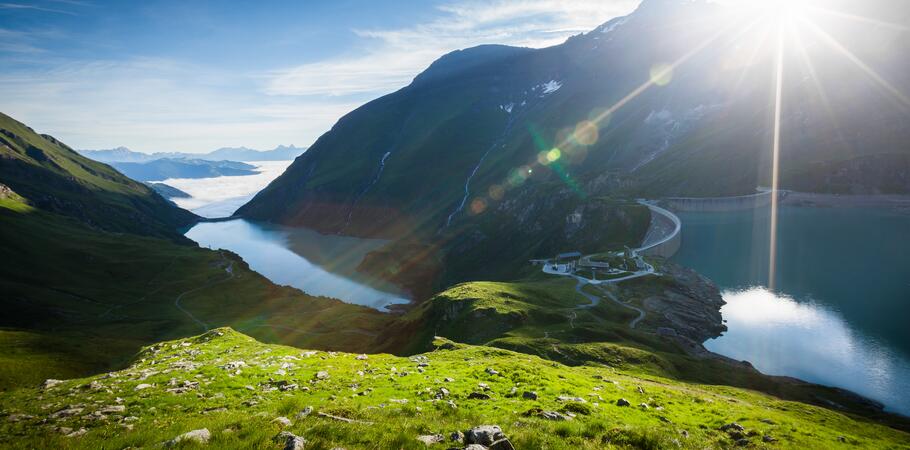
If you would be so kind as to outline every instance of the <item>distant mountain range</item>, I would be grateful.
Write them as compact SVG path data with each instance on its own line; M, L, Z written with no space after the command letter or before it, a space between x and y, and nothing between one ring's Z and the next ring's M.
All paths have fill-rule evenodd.
M137 181L160 181L172 178L210 178L224 176L232 176L253 175L258 173L255 166L241 162L231 161L214 161L198 159L170 158L164 158L145 162L113 162L109 164L125 175Z
M125 147L118 147L113 149L91 150L77 150L80 154L100 162L109 163L139 163L168 158L173 159L181 158L216 161L277 161L292 160L306 151L307 147L285 146L281 145L271 150L262 151L243 147L230 148L230 147L222 148L206 153L158 152L151 154L133 151Z

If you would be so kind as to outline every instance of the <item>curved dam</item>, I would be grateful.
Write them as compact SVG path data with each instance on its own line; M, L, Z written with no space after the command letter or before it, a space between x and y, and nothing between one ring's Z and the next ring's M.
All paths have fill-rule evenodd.
M766 206L771 204L772 196L772 191L763 191L755 194L739 196L725 197L704 197L700 198L692 197L673 197L665 198L660 201L661 205L674 211L689 212L718 212L748 210ZM785 199L789 191L779 190L777 195L779 200Z
M682 225L680 219L670 211L646 201L638 202L647 206L652 212L649 228L640 248L637 249L637 253L648 256L660 256L666 258L672 257L679 249L681 245L681 231Z

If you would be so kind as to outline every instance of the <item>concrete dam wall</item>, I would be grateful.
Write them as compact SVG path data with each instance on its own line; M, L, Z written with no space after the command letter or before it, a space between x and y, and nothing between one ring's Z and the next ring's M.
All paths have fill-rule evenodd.
M673 213L665 209L647 202L641 202L650 208L652 213L651 224L642 245L637 251L639 254L647 256L658 256L666 258L672 257L679 249L681 245L682 225L680 219Z
M660 201L661 205L674 211L713 212L748 210L763 207L771 204L772 196L772 192L768 191L750 195L730 197L696 198L675 197L667 198ZM778 200L783 200L787 195L789 191L778 191Z

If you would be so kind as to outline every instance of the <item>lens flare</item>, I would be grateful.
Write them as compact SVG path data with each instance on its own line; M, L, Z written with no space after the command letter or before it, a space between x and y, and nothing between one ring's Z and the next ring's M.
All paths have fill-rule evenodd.
M650 70L650 79L653 84L663 87L668 85L673 80L674 67L668 64L656 64Z
M596 143L599 137L599 130L597 125L591 121L585 120L577 124L574 133L575 141L584 146L590 146Z
M548 151L546 157L547 161L551 163L555 162L561 158L562 154L561 150L559 148L555 148ZM529 168L528 172L532 171Z

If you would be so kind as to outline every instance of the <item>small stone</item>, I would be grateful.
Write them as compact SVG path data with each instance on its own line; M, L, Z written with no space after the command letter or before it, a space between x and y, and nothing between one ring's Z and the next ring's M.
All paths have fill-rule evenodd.
M507 438L506 437L499 426L495 425L481 425L473 428L469 430L465 431L465 444L479 444L484 446L488 446L499 440Z
M537 400L538 396L537 392L533 391L525 391L522 395L523 400L524 399L531 400Z
M10 422L19 422L25 420L33 419L35 417L34 416L26 414L11 414L6 418Z
M556 421L567 421L571 419L571 418L565 415L558 412L552 411L541 411L539 414L540 417L547 420Z
M125 412L126 407L123 405L111 405L105 407L98 411L101 413L104 414L110 414L121 413Z
M437 399L441 399L449 396L450 395L450 391L442 386L437 392L436 397Z
M721 427L720 428L721 431L729 432L730 431L736 431L741 432L745 431L744 427L736 422L731 422L733 423L726 424Z
M648 409L650 408L648 404L646 403L640 403L638 406L643 409Z
M143 383L138 385L133 389L136 391L138 391L146 389L153 387L153 385L145 383Z
M508 439L501 439L496 441L489 446L489 450L515 450L514 446L511 443Z
M485 371L487 374L492 375L498 375L499 373L498 371L492 368L486 368Z
M52 379L48 379L44 381L43 385L42 385L44 389L50 389L64 382L62 380Z
M272 423L275 423L284 428L292 426L293 423L287 417L279 416L272 420Z
M766 443L771 443L776 441L777 440L773 437L769 435L765 434L762 438L762 441Z
M419 441L429 446L430 445L438 443L441 443L445 441L445 437L441 434L435 434L433 435L421 435L416 438Z
M69 438L79 437L87 433L87 430L84 428L80 428L80 429L75 431L65 435Z
M454 382L456 380L453 378L447 377L443 379L445 380L444 381L448 383Z
M329 378L329 375L327 371L319 371L315 376L316 379L319 380L324 380Z
M556 401L563 402L571 402L586 403L586 400L582 398L578 397L566 396L559 396Z
M284 450L304 450L306 442L304 438L287 431L280 431L272 440L280 444L284 444Z
M450 441L454 442L458 442L460 443L464 441L465 434L460 431L455 431L450 434Z
M356 360L367 360L368 358L368 356L364 354L361 354L355 357Z
M626 407L631 406L631 403L627 400L623 398L619 398L621 399L617 400L616 405L622 407Z
M165 447L172 447L183 442L192 442L200 444L207 444L211 438L211 434L207 428L193 430L178 436L165 443Z
M484 400L488 400L491 399L490 395L480 392L472 392L472 393L468 395L468 399Z
M298 420L306 417L310 415L314 410L315 409L311 406L306 406L304 409L297 413L296 417Z
M748 446L750 442L748 439L744 438L734 441L737 446Z
M637 386L637 391L641 394L645 394L645 393L644 389L640 386Z
M484 446L479 444L470 444L463 448L465 449L462 450L487 450L487 447Z

